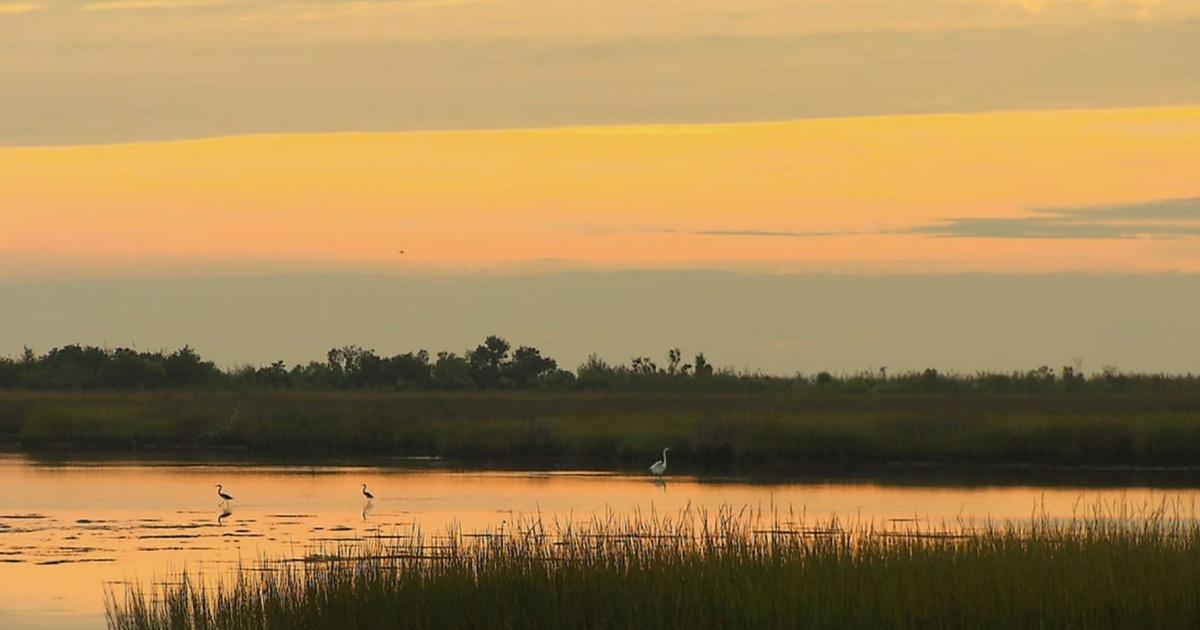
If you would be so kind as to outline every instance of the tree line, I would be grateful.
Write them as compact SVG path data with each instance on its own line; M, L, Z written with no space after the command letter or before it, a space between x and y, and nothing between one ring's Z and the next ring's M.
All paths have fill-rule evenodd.
M331 349L323 360L289 366L280 360L268 365L221 369L188 346L169 352L65 344L40 355L27 347L18 358L0 358L0 389L67 390L124 390L244 388L319 390L638 390L752 391L827 390L853 393L874 391L1032 393L1055 391L1200 391L1200 375L1126 374L1112 367L1089 377L1070 365L1057 370L1046 367L1008 373L945 374L932 368L889 376L885 368L838 374L828 372L782 376L714 367L702 352L687 362L679 349L669 349L662 364L647 356L634 357L627 364L611 364L594 354L574 370L561 369L558 362L533 346L513 346L500 336L488 336L479 346L462 353L417 351L387 356L353 345Z

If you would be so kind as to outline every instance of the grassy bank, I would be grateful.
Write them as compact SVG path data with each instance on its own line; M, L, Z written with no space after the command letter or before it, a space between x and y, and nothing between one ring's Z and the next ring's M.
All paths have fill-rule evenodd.
M305 562L268 563L229 577L216 589L203 580L184 578L108 597L109 627L116 629L183 628L628 628L845 627L982 628L1035 627L1072 628L1200 628L1200 531L1194 521L1156 513L1143 520L1097 517L1068 522L981 528L964 537L951 530L892 532L827 523L807 528L793 520L726 512L719 515L687 515L562 526L532 522L489 536L410 537L308 558Z
M708 394L666 393L385 393L375 392L213 391L114 393L0 392L0 440L27 451L48 450L122 452L232 451L263 455L298 454L349 456L429 455L476 461L558 458L607 464L651 462L663 446L672 445L678 471L728 465L765 467L804 464L899 463L909 462L1080 465L1178 466L1200 464L1200 397L1189 394L1054 393L1001 395L980 393L854 394L832 392Z

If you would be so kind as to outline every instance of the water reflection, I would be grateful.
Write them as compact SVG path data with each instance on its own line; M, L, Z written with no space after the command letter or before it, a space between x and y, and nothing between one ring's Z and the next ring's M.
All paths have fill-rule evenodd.
M40 625L67 626L77 615L81 628L103 625L102 583L167 576L181 569L218 573L265 555L297 557L320 553L323 545L351 544L369 537L437 536L452 525L466 532L502 532L521 525L523 516L540 515L544 528L586 521L596 515L626 516L739 506L782 514L782 521L816 524L838 515L844 522L873 523L885 528L1028 519L1037 511L1067 518L1100 501L1150 508L1168 499L1184 511L1192 510L1200 483L1195 477L1177 473L1166 486L1046 482L1047 475L1019 477L1015 484L993 478L969 483L960 478L943 481L920 471L899 477L809 475L798 480L700 479L683 475L653 478L643 472L627 475L589 471L474 471L326 465L92 464L39 464L24 457L0 457L0 585L0 609L5 627L23 627L49 616L57 622ZM218 481L237 490L219 508L215 521L210 499ZM99 491L116 485L126 490L119 494ZM376 499L362 494L364 482Z

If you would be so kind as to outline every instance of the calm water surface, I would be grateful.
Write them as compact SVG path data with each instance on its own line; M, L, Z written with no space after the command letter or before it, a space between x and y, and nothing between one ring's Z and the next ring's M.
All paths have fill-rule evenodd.
M966 485L949 479L825 478L763 482L734 478L700 478L674 474L661 483L642 475L589 471L524 472L447 470L431 466L395 467L147 463L41 463L22 456L0 456L0 628L102 627L104 589L132 581L165 578L184 568L218 574L242 561L253 562L262 554L298 557L317 547L379 534L404 533L418 526L428 535L455 524L468 532L493 529L520 516L540 513L544 519L585 520L594 514L646 512L671 513L686 508L750 507L802 514L809 523L833 518L885 527L910 526L914 520L932 526L970 521L1024 521L1037 511L1064 518L1100 501L1146 507L1174 501L1190 510L1200 492L1194 475L1164 474L1150 480L1084 485L1026 476L1018 482L990 479ZM218 505L217 482L236 498L229 510ZM359 491L364 482L377 497L369 506Z

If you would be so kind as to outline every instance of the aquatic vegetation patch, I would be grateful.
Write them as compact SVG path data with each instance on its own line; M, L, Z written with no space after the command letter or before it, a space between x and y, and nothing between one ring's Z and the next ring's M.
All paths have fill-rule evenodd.
M1007 627L1106 628L1129 627L1200 627L1200 524L1177 505L1147 511L1102 508L1065 520L1038 518L1026 523L903 524L897 527L837 521L806 523L803 515L724 509L715 514L688 510L678 514L595 517L584 521L546 522L535 516L475 536L461 531L342 544L297 559L266 559L216 580L185 574L163 585L108 590L108 627L118 630L141 628L542 628L919 627L926 628Z

